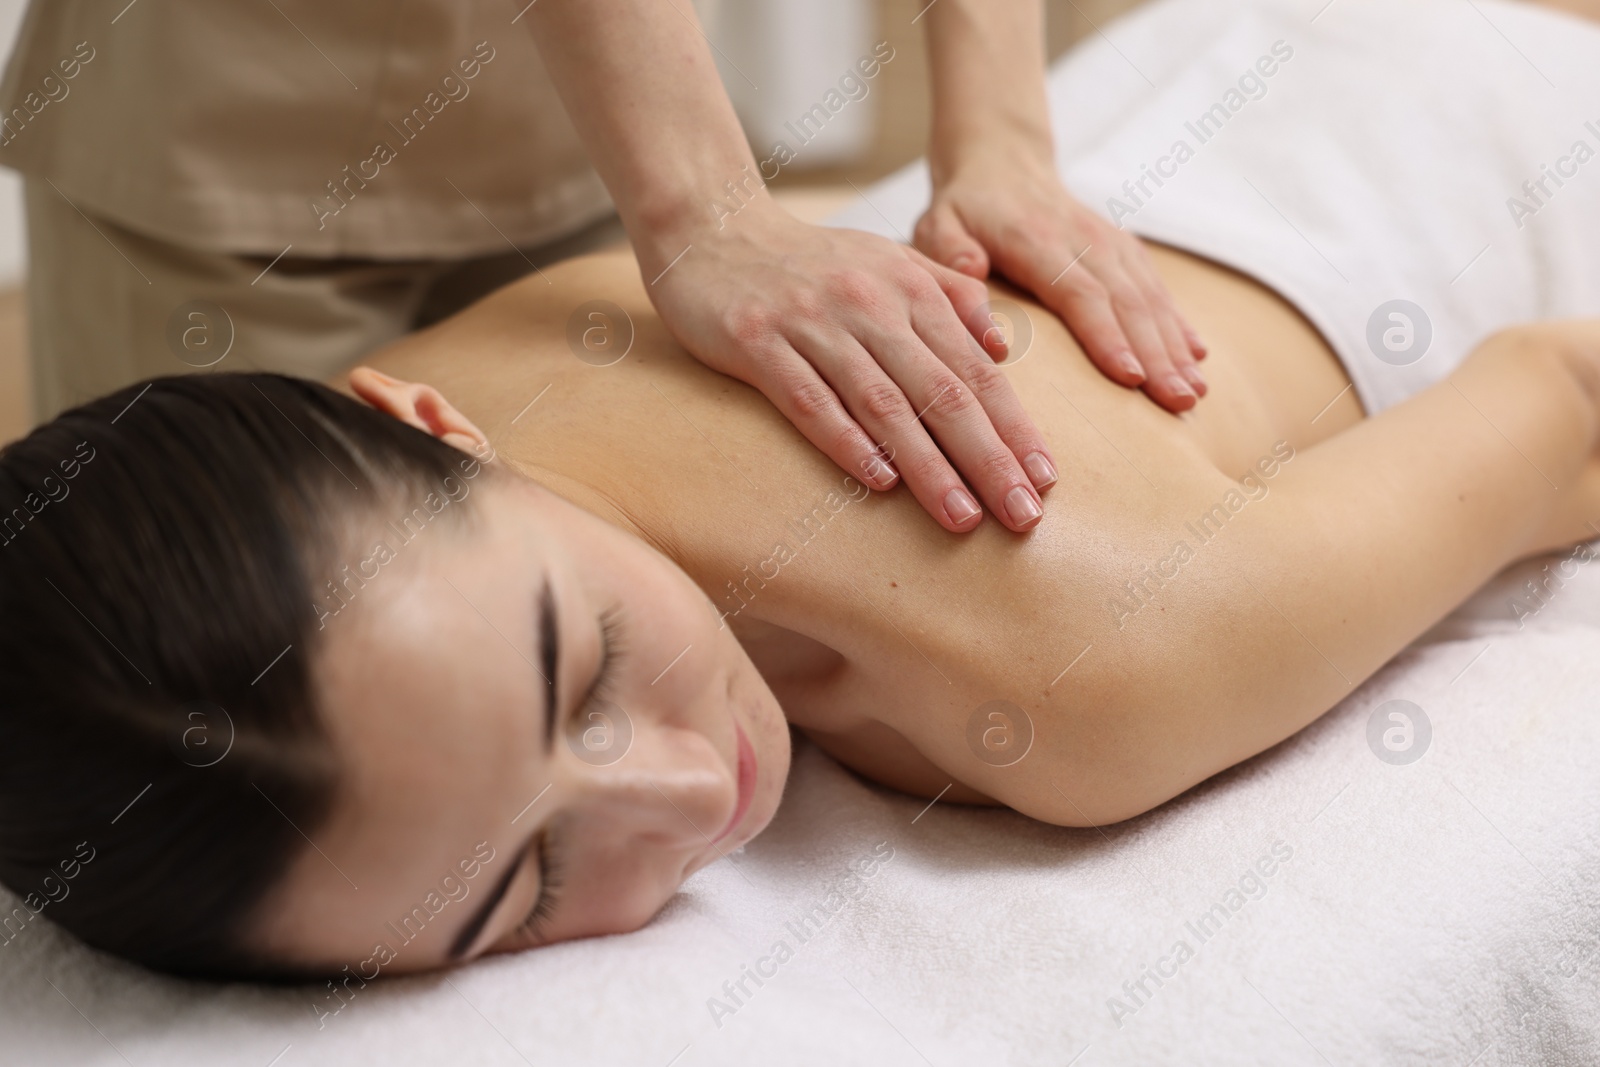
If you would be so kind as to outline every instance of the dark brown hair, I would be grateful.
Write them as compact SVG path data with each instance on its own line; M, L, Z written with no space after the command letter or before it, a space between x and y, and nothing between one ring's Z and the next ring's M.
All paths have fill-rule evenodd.
M202 976L296 977L298 968L251 953L241 937L254 911L326 817L338 786L337 766L318 713L310 670L317 632L311 576L350 534L351 521L411 487L435 486L464 468L459 451L319 384L272 374L218 374L154 379L70 410L0 451L0 880L25 899L18 911L0 917L0 942L41 913L92 945L161 970Z

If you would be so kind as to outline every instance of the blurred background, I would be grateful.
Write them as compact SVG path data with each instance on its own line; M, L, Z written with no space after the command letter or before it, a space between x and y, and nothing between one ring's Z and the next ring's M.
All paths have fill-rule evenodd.
M920 16L928 0L710 0L696 5L703 10L721 71L759 160L769 157L774 140L797 143L784 127L812 107L858 59L871 55L880 40L894 49L893 58L872 81L867 95L842 110L771 183L774 189L868 183L923 155L929 116L926 60ZM21 435L30 425L25 306L26 242L19 177L0 168L0 443ZM1048 53L1053 58L1140 0L1046 0ZM26 0L0 0L0 53L8 56L27 5ZM16 101L0 101L7 111Z

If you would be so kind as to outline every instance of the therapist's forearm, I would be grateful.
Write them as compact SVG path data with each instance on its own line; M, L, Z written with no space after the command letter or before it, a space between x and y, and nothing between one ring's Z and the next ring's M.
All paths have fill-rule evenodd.
M727 183L757 174L755 162L689 0L541 0L527 12L542 57L596 169L607 186L646 272L660 270L699 232L717 222L711 206ZM759 178L749 183L749 193L761 194Z
M925 13L932 89L933 121L928 152L932 178L937 186L979 155L1002 152L1014 161L1053 167L1053 147L1045 87L1044 18L1042 0L938 0Z

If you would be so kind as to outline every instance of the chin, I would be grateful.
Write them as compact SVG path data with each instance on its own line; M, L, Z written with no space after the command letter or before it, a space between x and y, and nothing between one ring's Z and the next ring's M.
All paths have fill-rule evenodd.
M735 837L737 848L752 839L764 830L775 815L783 794L791 763L791 739L788 723L779 703L763 681L760 685L760 698L748 717L751 739L758 763L758 779L744 828Z

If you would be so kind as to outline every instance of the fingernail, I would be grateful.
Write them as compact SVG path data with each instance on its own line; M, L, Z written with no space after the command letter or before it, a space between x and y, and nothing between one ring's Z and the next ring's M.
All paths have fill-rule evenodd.
M1141 364L1131 352L1123 351L1116 358L1117 363L1127 374L1135 379L1135 384L1142 383L1146 377Z
M1208 390L1208 385L1197 367L1189 366L1182 369L1182 373L1199 396L1205 396Z
M1165 381L1170 392L1180 396L1184 396L1197 399L1197 395L1194 390L1182 377L1175 373L1167 376Z
M971 495L963 488L958 487L949 491L944 499L944 508L952 524L959 526L964 525L977 516L981 514L981 510Z
M1036 489L1043 489L1055 483L1058 479L1058 474L1048 458L1041 452L1033 452L1023 459L1023 465Z
M886 490L894 485L898 479L898 472L880 457L874 456L862 465L864 479L874 488L880 490Z
M1005 503L1008 514L1013 524L1020 527L1036 521L1042 516L1042 510L1032 494L1021 486L1016 486L1006 496Z

